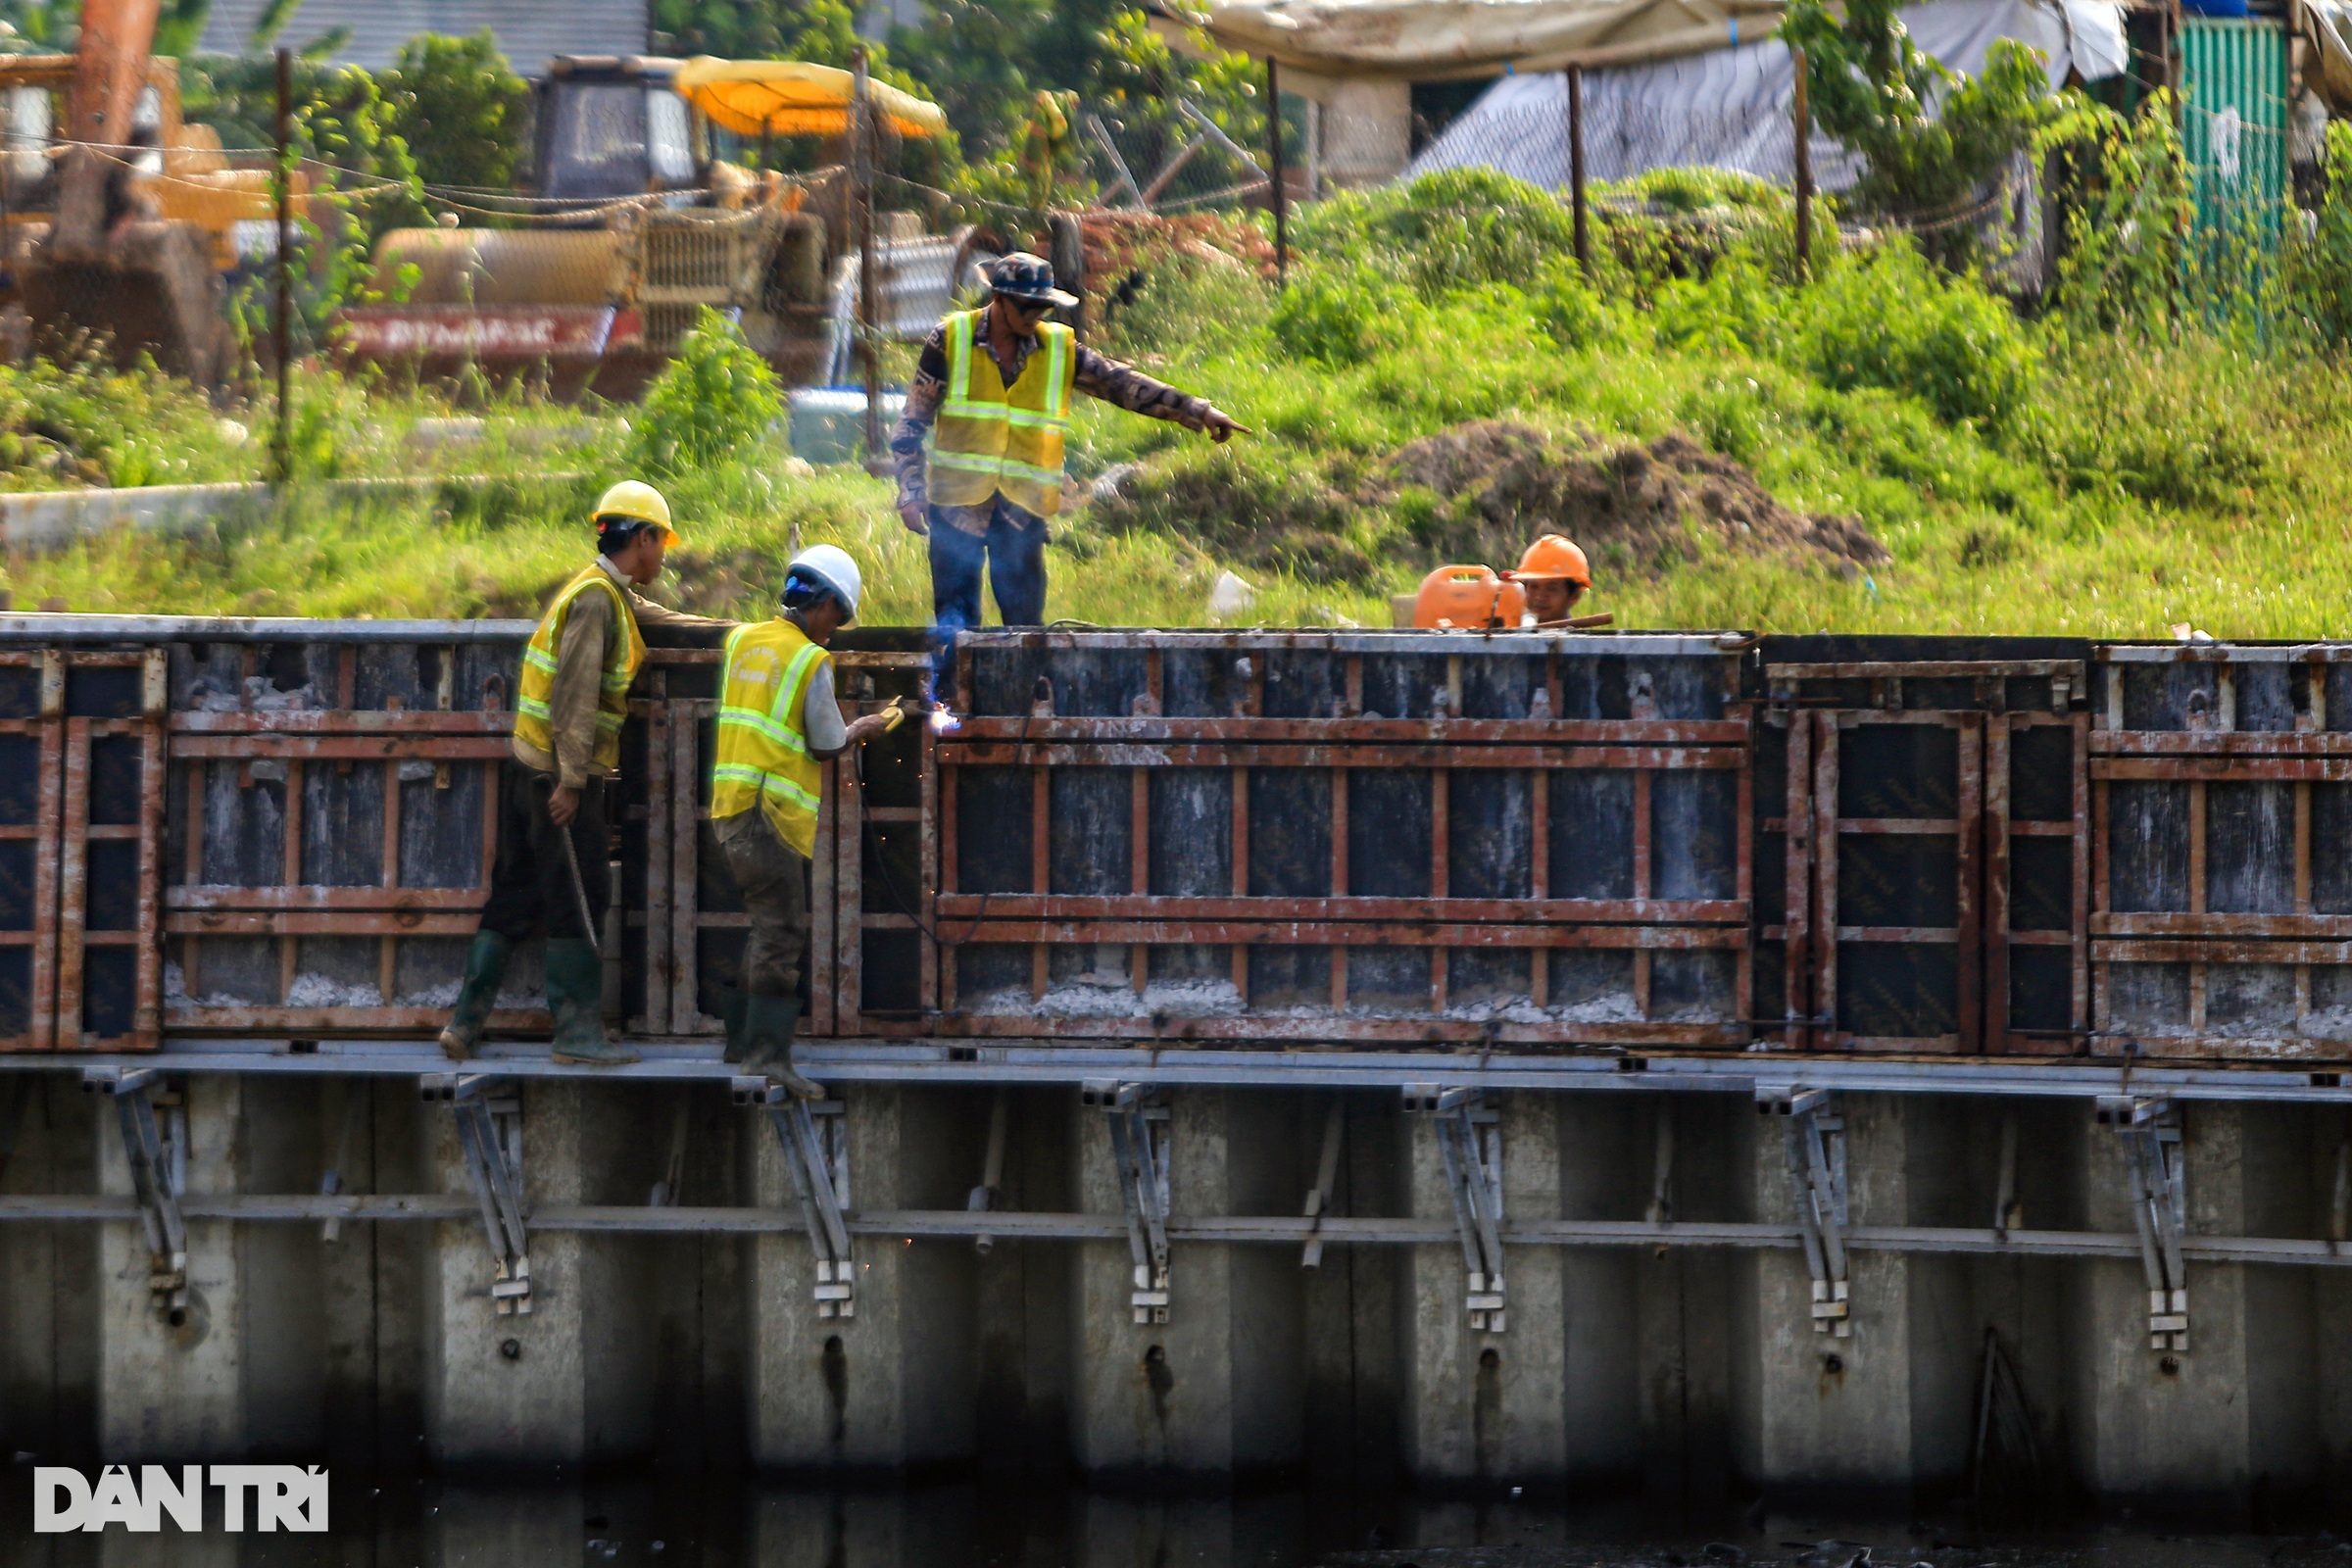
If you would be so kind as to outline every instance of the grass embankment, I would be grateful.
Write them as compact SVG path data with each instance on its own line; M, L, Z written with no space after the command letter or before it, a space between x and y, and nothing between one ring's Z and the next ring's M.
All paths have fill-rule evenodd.
M1108 314L1102 342L1231 410L1261 432L1229 448L1093 405L1081 410L1072 471L1104 495L1056 523L1050 614L1108 624L1200 623L1216 573L1231 568L1259 589L1246 621L1387 624L1387 598L1443 562L1508 563L1527 536L1555 527L1585 542L1601 575L1592 602L1626 625L2160 636L2180 620L2225 637L2352 634L2352 373L2335 359L2278 345L2256 354L2196 333L2073 337L1890 244L1824 260L1810 288L1787 286L1786 227L1770 194L1713 181L1714 228L1611 220L1592 286L1566 262L1565 220L1548 196L1479 175L1308 210L1289 294L1197 245L1151 259ZM300 494L275 520L184 541L122 537L5 566L18 607L394 616L526 613L583 552L577 503L495 494L446 511L434 498L350 507ZM926 618L923 548L890 513L888 485L848 467L798 473L780 450L756 442L667 480L686 535L675 587L689 608L752 612L766 604L791 539L840 541L866 563L875 624ZM302 450L316 472L621 470L630 440L615 421L569 431L579 414L519 403L491 410L487 444L416 456L403 434L431 405L315 382ZM197 401L145 383L105 396L147 413L110 477L143 482L251 475L264 455ZM26 466L7 444L30 428L17 416L0 464L17 488L61 481L59 458Z

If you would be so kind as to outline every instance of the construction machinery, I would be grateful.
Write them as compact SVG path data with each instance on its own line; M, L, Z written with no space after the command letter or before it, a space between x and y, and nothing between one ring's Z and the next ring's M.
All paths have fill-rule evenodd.
M486 375L544 374L553 393L630 398L666 361L705 306L735 318L750 343L795 384L825 379L847 328L846 269L855 270L858 191L843 157L812 175L762 174L713 154L713 126L742 138L821 135L846 147L857 88L852 73L800 63L571 56L552 61L540 89L532 195L514 206L515 225L393 229L377 243L371 301L343 313L342 354L439 380L473 368ZM876 214L876 235L895 275L937 281L884 322L945 303L956 255L954 240L925 237L912 214ZM936 135L945 122L937 107L877 83L866 84L874 121L900 135Z
M206 387L219 384L229 367L231 343L219 270L220 234L254 198L233 180L220 184L221 230L165 214L164 203L142 198L140 162L153 152L158 163L167 152L203 151L178 148L176 67L165 73L151 55L158 0L83 0L78 45L65 81L64 122L47 176L54 212L44 229L28 224L11 254L18 295L37 341L66 346L82 337L104 344L117 362L128 366L144 357ZM142 125L141 101L151 90L153 120ZM31 75L57 70L43 61Z
M160 219L196 224L209 240L214 268L225 276L252 262L270 244L274 208L273 174L265 154L241 154L233 165L214 127L182 121L178 61L151 56L132 112L131 151L126 156L131 206ZM20 305L17 282L24 249L45 239L54 224L59 189L61 105L73 87L76 55L0 55L0 306ZM289 177L289 197L301 212L311 187L307 174L297 170Z

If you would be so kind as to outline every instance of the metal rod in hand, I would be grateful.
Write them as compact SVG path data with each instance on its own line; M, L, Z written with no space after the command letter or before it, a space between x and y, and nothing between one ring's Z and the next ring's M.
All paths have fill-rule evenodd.
M1267 109L1272 206L1278 287L1287 287L1287 201L1285 156L1278 64L1270 55L1267 62Z
M1574 250L1580 269L1589 279L1591 274L1582 67L1572 63L1566 68L1569 119L1570 180L1572 196Z
M1809 277L1813 185L1809 148L1810 132L1807 61L1803 50L1794 48L1791 52L1793 67L1793 112L1795 201L1794 246L1796 275L1800 283Z
M869 469L877 469L882 458L874 236L874 149L868 103L868 57L862 45L854 52L855 96L851 123L853 169L856 185L857 229L859 248L858 333L863 355L865 401L864 431L866 460Z
M570 823L555 824L563 843L564 853L580 919L592 949L601 958L601 941L591 909ZM550 788L551 823L552 813L553 781L543 778L539 781Z
M275 250L272 346L275 363L276 397L273 462L275 479L282 484L291 479L290 323L291 306L290 248L291 53L282 47L275 50L275 99L273 123Z

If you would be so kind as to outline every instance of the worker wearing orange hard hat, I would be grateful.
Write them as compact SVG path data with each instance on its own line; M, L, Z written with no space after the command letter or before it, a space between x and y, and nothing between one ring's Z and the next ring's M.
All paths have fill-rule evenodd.
M1591 567L1583 551L1562 535L1544 534L1528 547L1517 569L1498 573L1483 565L1441 565L1425 577L1414 600L1412 624L1425 629L1517 629L1570 624L1574 603L1591 587ZM1574 621L1578 626L1607 623L1607 615Z
M1568 620L1579 598L1592 587L1592 573L1587 556L1574 542L1556 533L1546 533L1533 542L1524 554L1517 569L1501 575L1524 589L1527 613L1538 626Z

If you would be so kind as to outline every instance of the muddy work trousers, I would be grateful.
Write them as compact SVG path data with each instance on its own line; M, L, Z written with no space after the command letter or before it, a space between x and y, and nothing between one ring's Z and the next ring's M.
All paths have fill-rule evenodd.
M782 999L797 998L809 940L808 859L784 843L764 812L756 808L716 821L712 826L750 920L737 984L747 995Z
M581 789L578 809L567 829L581 877L576 889L564 851L564 833L548 814L555 777L508 758L499 767L499 832L489 897L481 914L481 928L519 944L543 928L549 939L584 939L591 934L580 917L582 892L600 943L609 894L609 845L604 779L592 777Z

